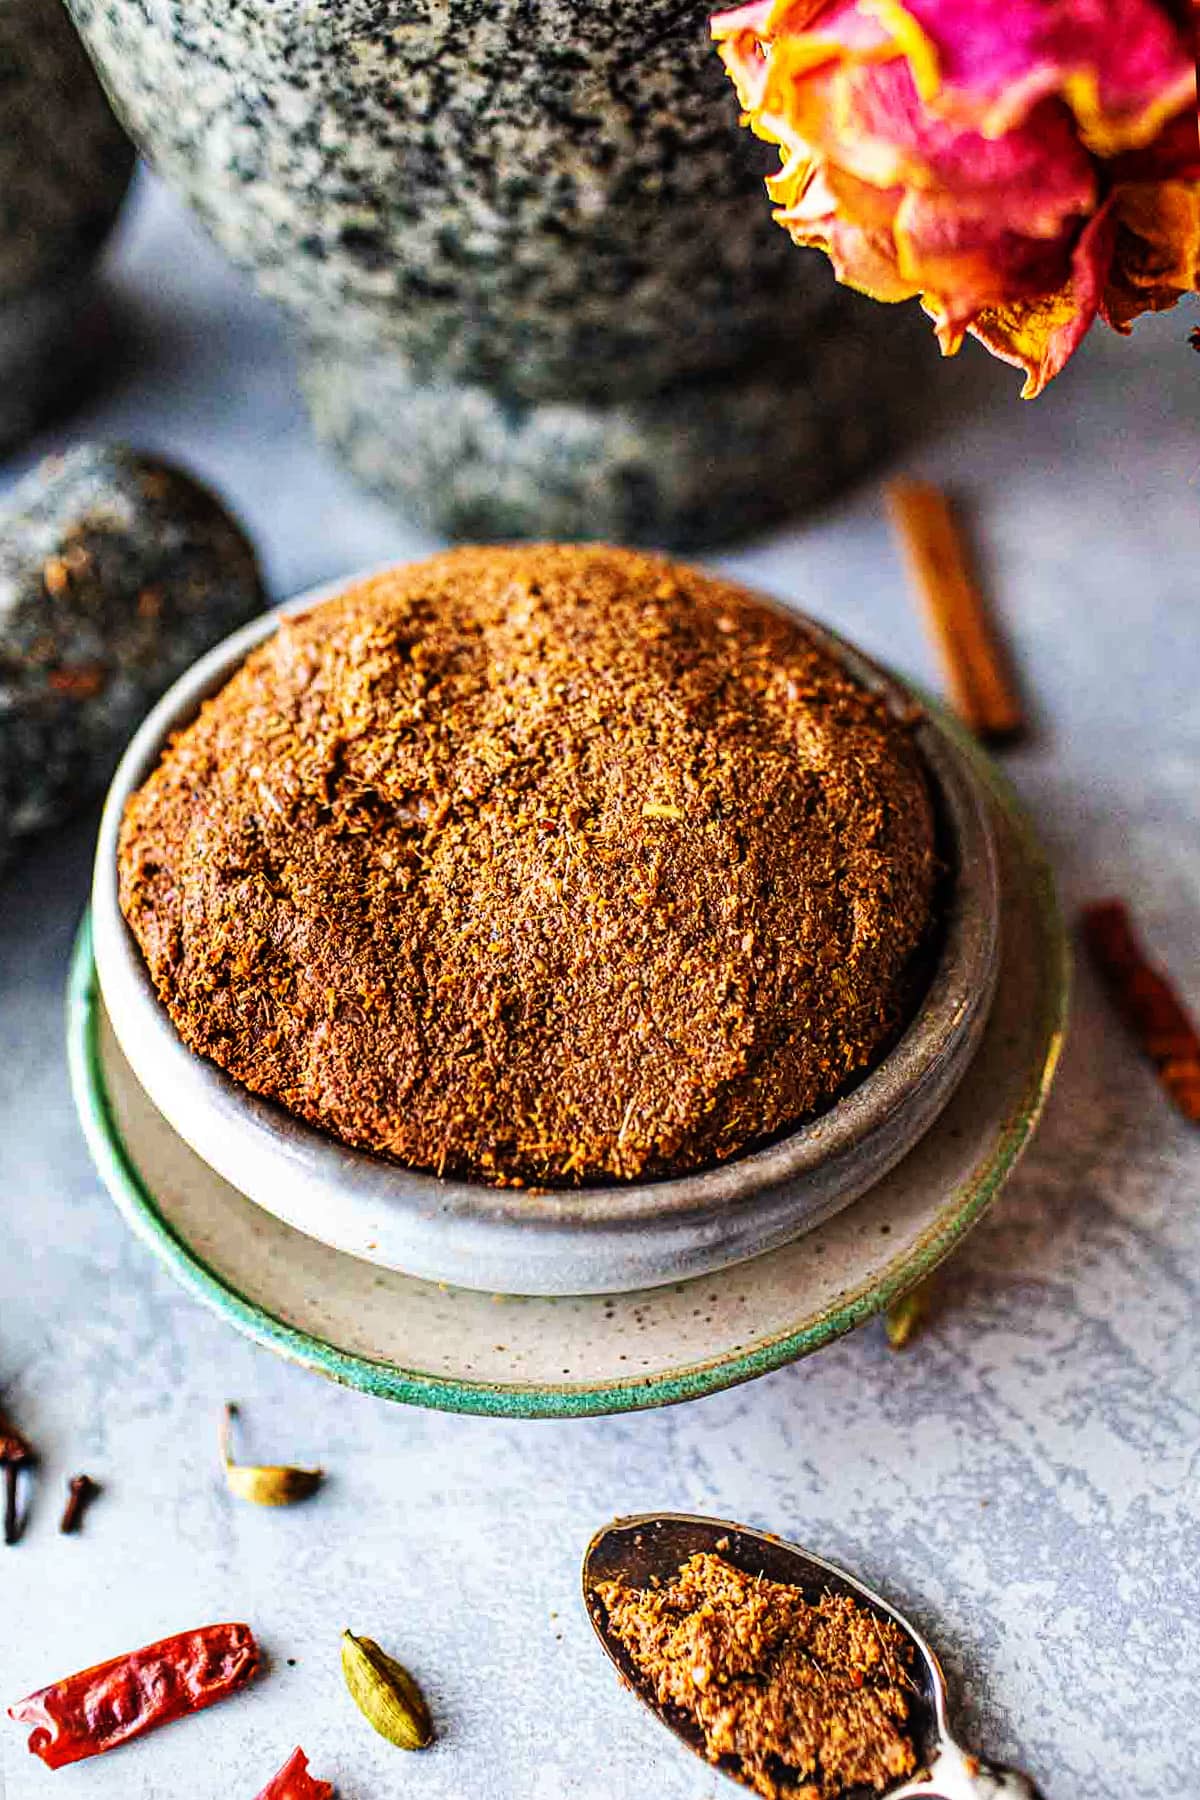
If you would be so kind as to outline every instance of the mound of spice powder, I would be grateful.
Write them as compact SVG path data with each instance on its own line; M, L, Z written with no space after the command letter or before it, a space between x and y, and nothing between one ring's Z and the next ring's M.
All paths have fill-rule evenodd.
M715 1554L693 1555L669 1584L641 1591L616 1582L599 1583L593 1593L605 1610L609 1631L624 1648L645 1692L698 1731L705 1753L768 1800L837 1800L846 1793L886 1789L914 1773L918 1762L909 1725L913 1650L897 1627L846 1597L827 1593L811 1605L799 1590L738 1569Z
M665 1175L719 1162L827 1103L878 1054L912 1007L913 961L930 921L936 865L930 792L909 732L801 628L736 586L660 559L609 548L463 549L380 576L281 626L170 744L157 770L129 803L120 842L120 902L183 1041L245 1084L348 1143L419 1168L498 1183L557 1186Z

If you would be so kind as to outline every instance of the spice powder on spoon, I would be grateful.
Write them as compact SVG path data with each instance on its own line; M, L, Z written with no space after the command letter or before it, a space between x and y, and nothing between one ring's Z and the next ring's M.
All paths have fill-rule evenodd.
M880 1793L915 1772L917 1761L910 1725L910 1698L915 1692L912 1646L896 1626L843 1595L827 1593L811 1604L799 1589L742 1571L717 1555L702 1552L689 1558L670 1582L640 1590L617 1580L597 1583L592 1594L605 1611L608 1634L623 1646L644 1690L694 1730L710 1762L730 1762L741 1781L769 1800L832 1800L870 1788Z

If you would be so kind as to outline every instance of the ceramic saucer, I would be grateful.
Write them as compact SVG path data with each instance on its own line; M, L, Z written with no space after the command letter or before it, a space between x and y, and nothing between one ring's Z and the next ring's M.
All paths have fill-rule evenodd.
M947 1256L995 1198L1034 1129L1057 1062L1069 989L1066 939L1045 860L1002 778L979 756L992 804L1000 859L1002 957L997 996L978 1052L947 1109L909 1155L856 1203L786 1246L713 1275L630 1294L568 1298L506 1298L422 1281L377 1267L316 1242L250 1202L189 1150L148 1101L121 1055L99 999L87 923L81 932L70 979L69 1044L76 1103L99 1171L127 1222L187 1289L248 1336L307 1367L381 1397L445 1409L518 1417L613 1413L691 1399L757 1376L813 1352L878 1312Z

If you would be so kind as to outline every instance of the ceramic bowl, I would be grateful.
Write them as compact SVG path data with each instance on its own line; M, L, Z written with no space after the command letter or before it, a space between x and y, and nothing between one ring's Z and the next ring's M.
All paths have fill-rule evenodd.
M803 623L855 678L881 693L898 714L918 717L913 731L934 788L948 873L939 943L927 989L908 1028L878 1064L837 1103L766 1146L711 1170L654 1182L530 1195L416 1172L349 1148L246 1090L185 1047L156 996L140 952L118 909L116 853L124 805L157 763L166 742L230 676L247 653L276 627L278 615L266 615L219 644L170 689L132 741L113 779L100 830L93 886L94 947L98 977L116 1038L138 1081L172 1128L209 1166L267 1212L335 1249L428 1280L503 1293L550 1296L632 1291L724 1268L795 1239L864 1193L916 1144L947 1103L976 1051L992 1001L998 958L999 894L996 851L988 802L976 772L934 716L894 677L810 619ZM296 600L284 612L304 610L339 591L331 588Z

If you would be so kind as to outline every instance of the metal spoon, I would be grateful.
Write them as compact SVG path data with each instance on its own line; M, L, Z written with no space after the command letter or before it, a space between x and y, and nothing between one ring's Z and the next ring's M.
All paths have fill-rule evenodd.
M950 1734L945 1678L934 1651L910 1622L874 1592L832 1564L774 1536L725 1521L681 1514L644 1515L615 1520L595 1535L585 1554L582 1573L584 1602L602 1645L627 1686L674 1735L703 1757L704 1751L700 1730L681 1715L670 1715L648 1690L622 1645L609 1634L604 1608L595 1591L598 1584L617 1578L633 1588L645 1588L653 1578L669 1581L694 1553L714 1553L748 1574L762 1574L773 1581L798 1588L814 1603L826 1592L844 1595L893 1623L906 1635L917 1653L914 1674L919 1686L911 1719L921 1771L916 1778L902 1780L885 1790L881 1800L1042 1800L1039 1791L1024 1773L987 1762L963 1749ZM733 1781L740 1780L735 1770L724 1769Z

